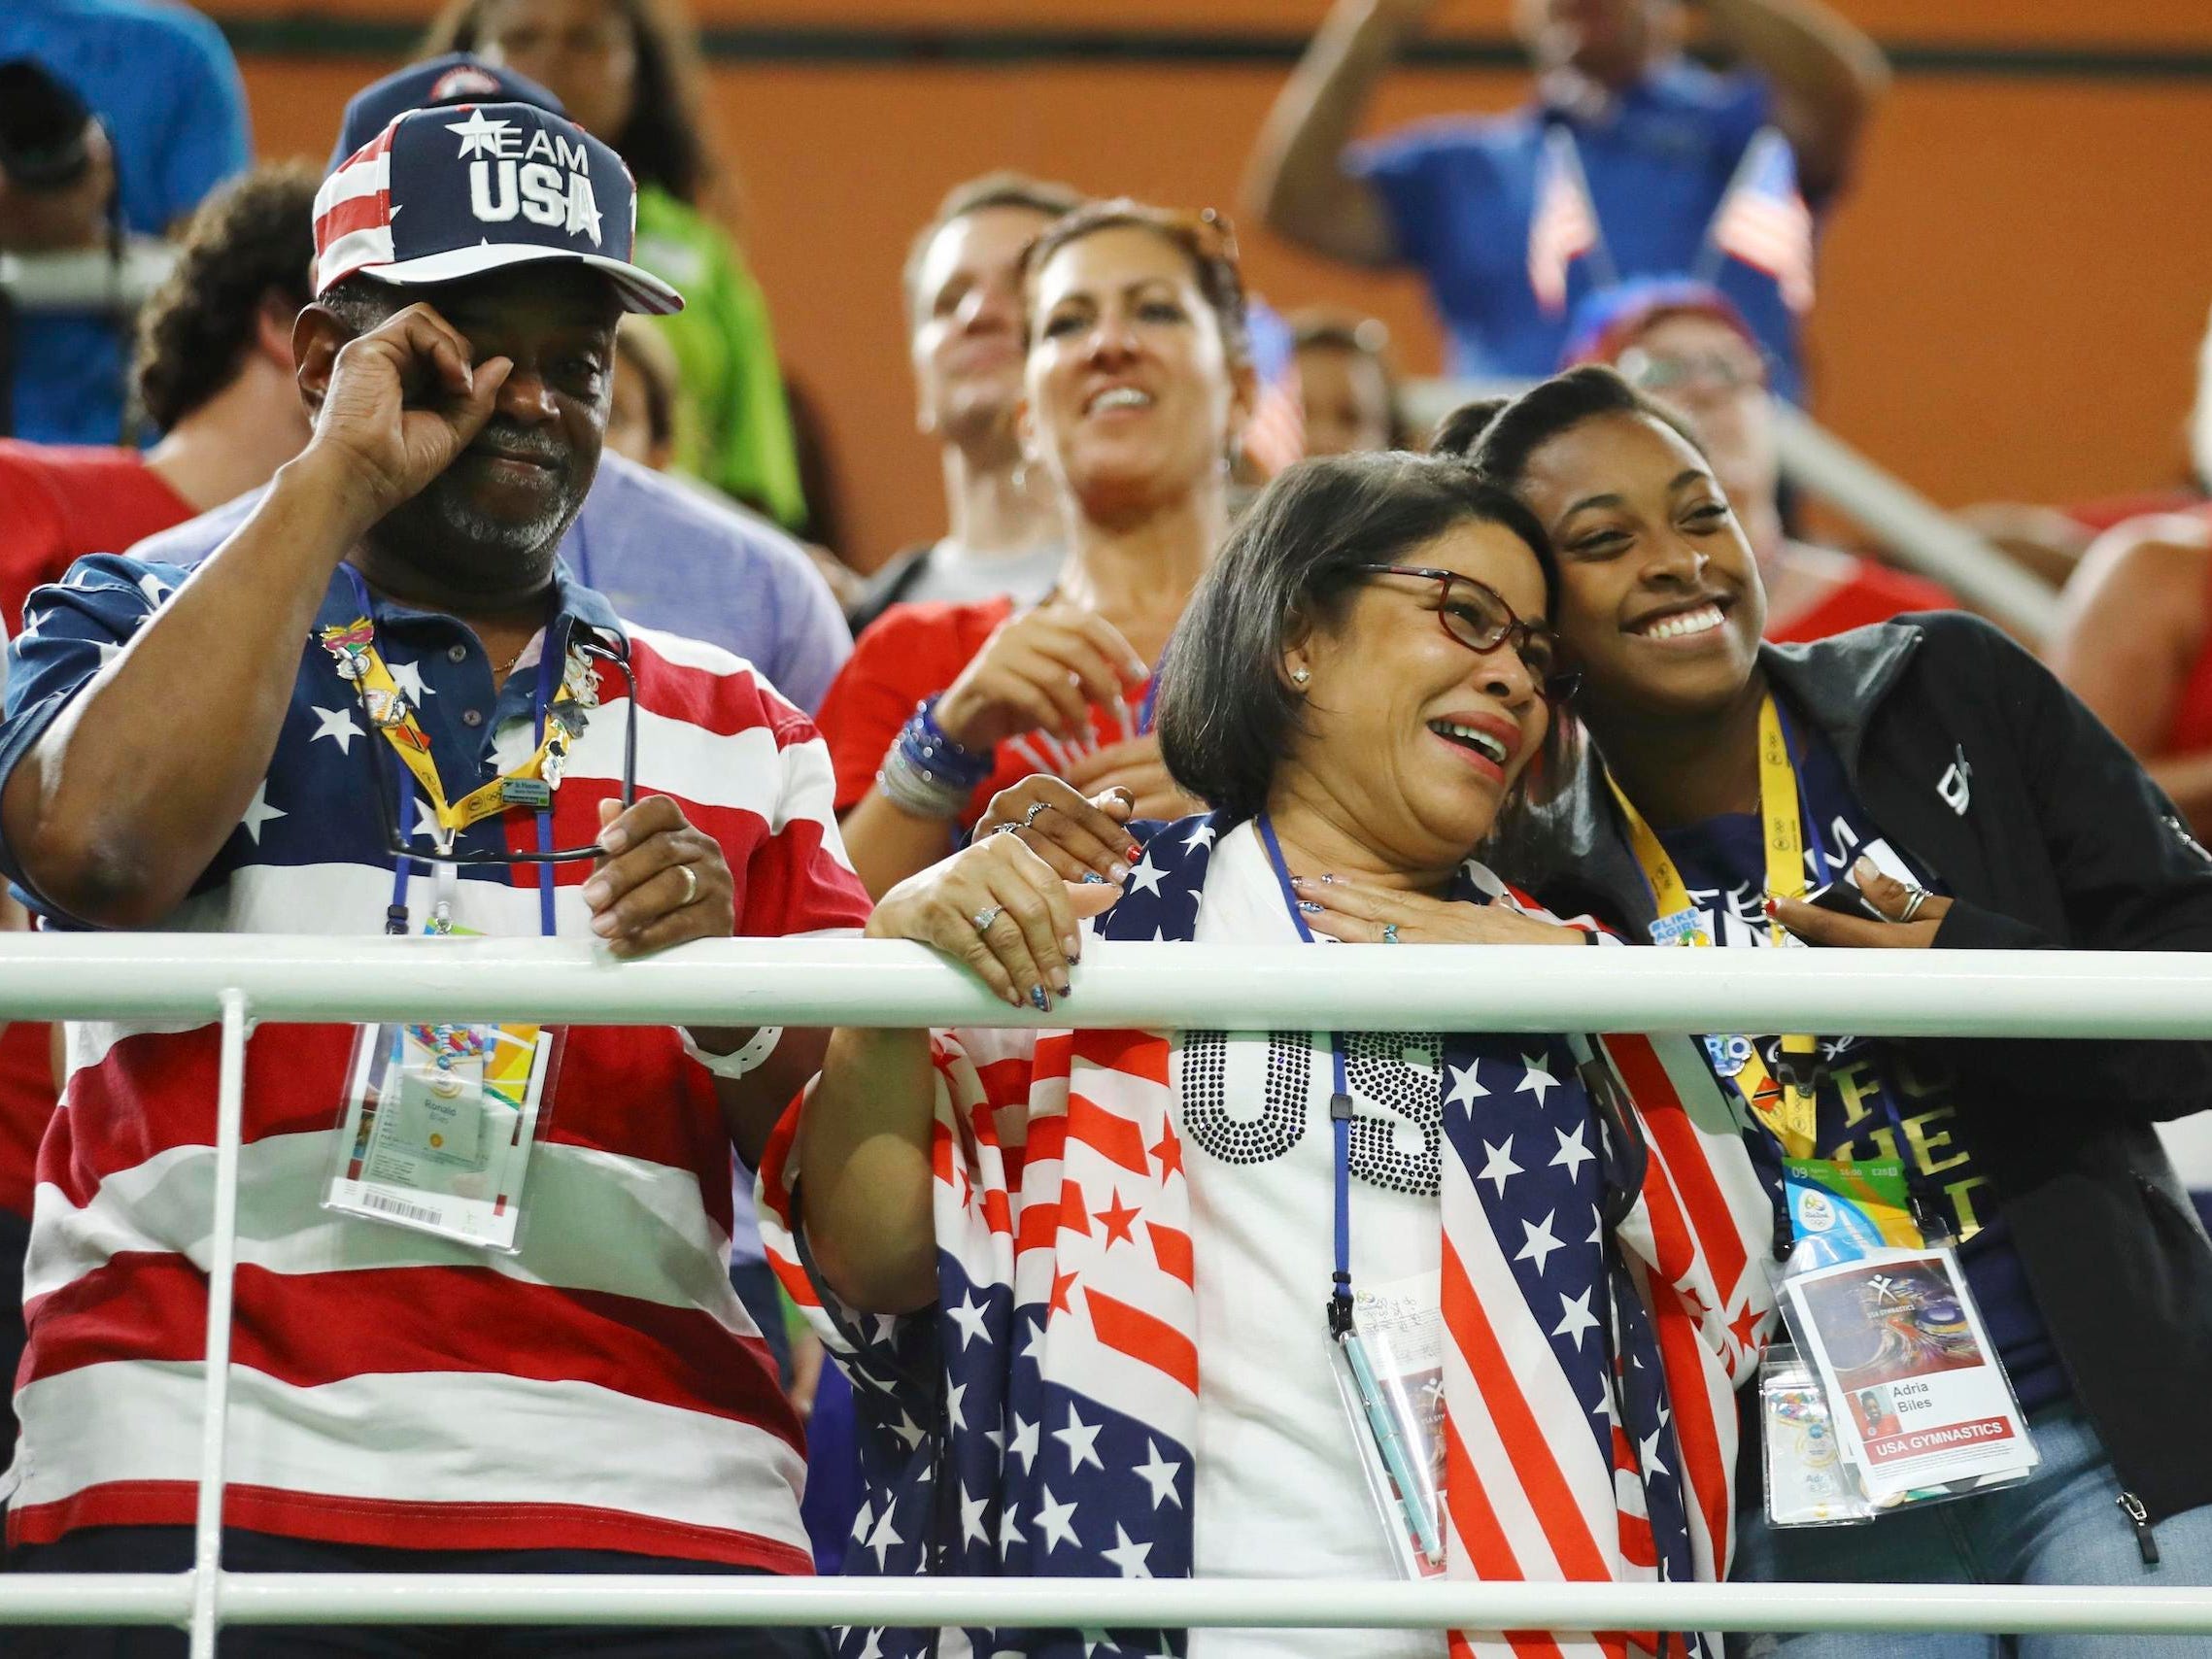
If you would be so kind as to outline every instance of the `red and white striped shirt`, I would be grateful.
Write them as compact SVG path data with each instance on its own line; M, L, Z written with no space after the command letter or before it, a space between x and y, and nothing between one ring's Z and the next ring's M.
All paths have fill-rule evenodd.
M668 1028L571 1028L549 1088L518 1254L495 1254L325 1210L352 1026L263 1026L248 1048L226 1522L297 1538L413 1548L585 1547L805 1573L810 1561L799 1515L802 1439L759 1337L726 1278L732 1155L711 1082ZM25 1296L30 1340L15 1398L21 1420L9 1541L39 1544L85 1525L187 1523L192 1515L201 1407L219 1027L72 1025L68 1086L41 1151ZM638 694L637 791L670 796L722 847L736 881L739 934L783 935L859 927L868 910L834 826L830 758L811 725L743 661L716 648L627 626ZM393 881L371 791L395 775L320 644L309 641L271 768L246 818L167 931L378 933ZM481 647L453 620L379 606L379 646L415 699L444 777L520 760L532 746L527 660L495 699ZM182 578L181 570L103 558L34 598L12 718L0 729L0 771ZM588 844L622 774L627 687L602 667L600 695L555 797L556 845ZM530 935L540 931L535 872L492 866L463 873L454 920L477 933ZM582 863L557 866L557 932L589 937ZM597 595L563 581L555 626L620 626ZM478 828L487 844L535 845L535 820L520 811ZM335 581L318 626L356 608Z

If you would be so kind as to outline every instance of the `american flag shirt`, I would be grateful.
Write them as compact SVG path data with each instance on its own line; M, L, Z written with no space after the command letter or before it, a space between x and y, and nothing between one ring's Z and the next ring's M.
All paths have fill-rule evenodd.
M1208 1110L1264 1129L1278 1101L1199 1100L1190 1054L1209 1033L1108 1033L940 1032L934 1147L939 1294L935 1307L904 1318L855 1313L813 1277L795 1222L797 1107L763 1161L762 1212L771 1262L855 1379L865 1494L847 1569L872 1574L1185 1575L1212 1555L1198 1499L1211 1358L1200 1351L1208 1275L1270 1270L1214 1236L1199 1187L1235 1174L1191 1166L1213 1155ZM1408 1036L1346 1037L1389 1081L1354 1090L1366 1105L1416 1077L1426 1095L1357 1124L1374 1155L1407 1150L1439 1232L1445 1358L1446 1543L1450 1572L1480 1578L1711 1578L1725 1570L1735 1430L1732 1387L1770 1310L1753 1251L1768 1223L1763 1198L1726 1109L1689 1044L1616 1038L1605 1048L1635 1093L1634 1125L1609 1128L1563 1039L1457 1033L1432 1039L1434 1066L1401 1065ZM1222 826L1201 817L1160 830L1096 935L1110 940L1192 939ZM850 1629L840 1638L847 1659L926 1652L1038 1655L1208 1654L1212 1632ZM1306 1312L1249 1363L1326 1367L1320 1333L1327 1275L1298 1271L1282 1288ZM1615 1653L1657 1644L1648 1631L1575 1642L1452 1633L1453 1653ZM1458 897L1535 908L1471 864ZM1303 1033L1232 1033L1227 1040L1295 1055ZM1342 1651L1342 1632L1309 1648L1283 1631L1278 1651ZM1326 1236L1326 1179L1304 1207ZM1308 1094L1304 1054L1290 1094ZM1694 1632L1675 1651L1708 1650ZM1369 1262L1376 1278L1406 1265Z
M804 1444L760 1337L727 1279L733 1155L711 1080L667 1026L572 1028L541 1113L518 1251L511 1256L328 1211L321 1202L336 1153L352 1026L274 1023L247 1048L226 1519L230 1525L334 1542L404 1548L594 1548L805 1574L812 1568L798 1511ZM42 1544L86 1525L189 1525L196 1488L220 1025L199 1019L70 1024L67 1084L41 1146L24 1291L29 1342L14 1397L23 1427L11 1474L10 1543ZM602 596L558 573L543 642L561 654L582 626L626 640L636 682L638 793L668 795L721 847L736 884L737 932L765 936L857 929L868 907L836 836L828 756L808 721L742 661L716 648L623 624ZM319 638L308 636L265 777L217 856L159 931L378 935L394 887L383 826L398 768ZM166 604L190 572L175 565L103 555L34 593L13 655L0 778ZM494 778L533 749L531 652L496 691L481 642L455 618L376 600L378 646L419 718L447 787ZM589 845L623 774L628 682L605 665L551 810L556 846ZM495 864L461 868L453 921L477 933L538 935L542 921L535 870ZM467 852L533 848L535 814L510 810L462 832ZM590 938L582 862L555 866L555 932ZM346 626L360 614L350 584L334 572L314 626ZM432 883L418 875L410 895L419 930Z

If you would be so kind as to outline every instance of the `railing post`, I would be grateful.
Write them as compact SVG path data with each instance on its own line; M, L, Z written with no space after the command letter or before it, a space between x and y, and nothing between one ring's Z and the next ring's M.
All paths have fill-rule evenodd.
M248 1002L242 992L232 988L221 993L221 1032L205 1345L202 1440L196 1513L189 1633L190 1659L215 1659L219 1624L227 1411L236 1258L237 1200L243 1115L243 1086Z

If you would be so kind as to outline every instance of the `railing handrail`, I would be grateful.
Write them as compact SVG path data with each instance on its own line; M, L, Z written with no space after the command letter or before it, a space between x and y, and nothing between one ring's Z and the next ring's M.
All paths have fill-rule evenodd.
M0 1017L157 1020L215 1015L226 991L243 992L256 1021L529 1017L563 1024L757 1023L814 1025L1245 1029L1258 1019L1317 1029L1664 1032L1815 1030L1865 1034L2155 1038L2212 1037L2212 954L2036 951L1773 951L1558 950L1514 946L1349 947L1315 953L1242 946L1094 942L1072 974L1074 994L1044 1015L1000 1003L966 970L919 944L853 938L744 939L695 943L645 961L624 963L580 940L123 933L0 936Z

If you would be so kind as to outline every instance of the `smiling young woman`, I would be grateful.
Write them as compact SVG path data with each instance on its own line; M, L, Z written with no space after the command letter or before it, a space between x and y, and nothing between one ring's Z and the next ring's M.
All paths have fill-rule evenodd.
M1144 715L1151 667L1227 529L1228 457L1241 436L1253 395L1242 288L1233 242L1222 222L1120 200L1087 205L1052 223L1030 247L1021 264L1025 356L1019 424L1026 467L1049 479L1069 552L1056 587L1041 604L1018 610L1011 599L895 606L866 632L819 715L837 769L836 804L854 865L874 896L944 856L997 791L1032 773L1067 777L1087 797L1118 789L1140 817L1177 818L1190 806L1169 779Z
M2212 862L2130 756L2045 669L1990 626L1954 612L1912 616L1800 647L1759 645L1765 603L1756 560L1703 454L1672 417L1608 369L1589 367L1548 381L1512 404L1473 405L1446 421L1439 441L1528 505L1556 544L1561 574L1553 626L1582 687L1573 706L1594 746L1539 819L1515 874L1553 905L1586 906L1635 938L1690 945L2212 950ZM1800 1054L1813 1083L1808 1112L1794 1123L1759 1089L1740 1044L1712 1046L1712 1065L1743 1095L1752 1134L1795 1157L1901 1160L1923 1226L1958 1238L1963 1271L2045 1457L2029 1483L1842 1532L1773 1531L1754 1508L1743 1518L1742 1575L1774 1579L2205 1584L2212 1581L2212 1444L2197 1430L2212 1376L2212 1246L2190 1213L2152 1126L2212 1105L2212 1044L1760 1037L1749 1046L1772 1075ZM1915 1654L1995 1653L1993 1639L1893 1638ZM1791 1657L1846 1652L1851 1644L1817 1635L1783 1642ZM2120 1648L2053 1639L2037 1651L2073 1657ZM1833 887L1857 908L1842 914L1805 901Z

